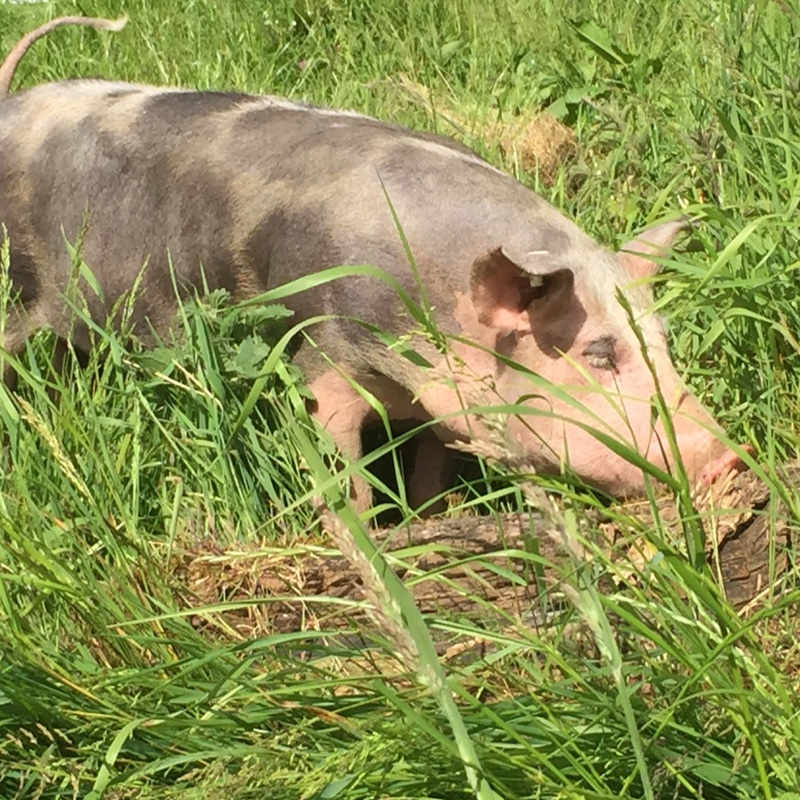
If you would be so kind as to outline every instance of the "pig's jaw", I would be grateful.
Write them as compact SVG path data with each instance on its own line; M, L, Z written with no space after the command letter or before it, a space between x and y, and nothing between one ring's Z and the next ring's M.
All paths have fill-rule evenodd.
M621 500L630 500L638 498L644 494L647 478L644 470L608 450L606 455L597 457L591 464L572 465L573 471L588 483ZM740 455L726 448L717 441L717 446L701 456L692 459L682 454L681 459L691 487L696 488L707 486L723 481L727 477L747 470L748 466ZM649 452L645 457L655 466L664 471L674 474L674 465L666 464L661 453ZM746 446L741 449L752 456L753 452L751 447ZM650 478L652 482L657 484L654 479Z
M539 471L555 475L562 469L567 469L587 484L601 490L618 500L632 500L643 496L648 481L655 486L659 485L654 477L648 477L646 470L619 455L573 421L526 415L522 417L510 418L508 434L512 449ZM727 475L748 469L743 460L719 440L720 430L708 416L702 420L677 412L673 418L681 461L692 488L717 482ZM620 435L620 442L643 457L661 471L675 475L674 459L663 429L659 426L634 432L635 444L629 440L631 431L625 436ZM599 425L588 418L583 421L591 427L600 429ZM743 451L752 452L748 446Z

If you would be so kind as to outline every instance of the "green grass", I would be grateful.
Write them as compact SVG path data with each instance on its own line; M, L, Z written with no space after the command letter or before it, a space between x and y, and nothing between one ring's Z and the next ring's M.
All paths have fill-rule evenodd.
M387 609L374 625L362 622L347 603L321 613L319 624L299 633L275 633L280 598L256 592L249 603L236 590L283 548L300 555L323 546L311 499L321 496L351 527L363 553L370 548L322 457L330 448L306 419L301 378L285 359L291 323L276 306L233 312L218 295L184 310L181 341L147 351L125 348L125 337L101 331L89 365L50 375L51 338L37 335L23 359L17 396L0 387L0 417L5 435L0 491L0 798L138 799L355 798L799 798L800 740L796 594L787 575L784 595L742 620L723 599L709 571L689 557L699 527L687 514L684 541L670 541L658 525L641 533L655 555L611 593L598 592L600 577L625 575L586 533L588 497L569 492L555 522L596 558L567 557L535 615L499 623L487 610L421 618L392 576L374 590ZM796 456L800 416L800 299L797 210L800 199L800 6L796 0L669 3L512 1L500 7L476 1L304 0L282 3L138 1L0 5L0 51L52 15L70 13L131 17L121 34L62 29L31 49L20 68L15 88L76 76L283 94L356 110L419 128L455 133L443 108L475 122L548 108L576 132L579 154L545 187L530 173L517 175L611 247L680 206L699 221L690 244L667 266L657 293L679 369L735 440L755 443L766 466ZM478 636L492 645L461 660L438 662L428 632L453 644ZM469 129L461 133L484 156L513 173L515 164ZM515 483L494 483L493 507L526 504ZM401 75L432 90L434 114L415 102L401 86ZM189 568L220 579L205 596ZM536 575L540 559L532 552L519 555ZM796 488L772 486L798 507Z

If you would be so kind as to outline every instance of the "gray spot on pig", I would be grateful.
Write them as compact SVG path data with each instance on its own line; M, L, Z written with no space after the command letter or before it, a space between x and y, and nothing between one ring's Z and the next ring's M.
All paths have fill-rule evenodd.
M337 258L338 250L330 236L325 232L316 216L312 213L307 213L301 216L289 214L286 209L278 209L258 223L247 238L244 249L244 255L263 285L267 285L270 279L270 268L272 263L291 263L297 255L310 257L309 270L319 269L320 262Z
M38 240L47 243L58 282L64 286L69 270L63 237L55 231L62 228L66 239L73 244L86 226L81 256L103 285L105 303L94 297L86 297L93 315L102 321L114 303L130 289L133 279L147 262L134 321L149 317L156 327L165 326L168 310L174 307L175 290L169 267L171 257L178 289L185 295L191 286L202 286L201 272L210 288L236 288L231 240L233 220L229 174L203 162L186 161L180 152L159 145L157 125L132 137L111 134L102 129L103 115L87 116L69 130L54 127L26 175L31 191L27 222Z
M384 257L377 247L366 243L347 248L347 238L331 228L325 217L314 207L294 210L287 206L277 208L254 227L246 241L242 255L258 283L264 286L276 285L329 268L349 264L381 264ZM331 282L303 292L292 298L292 305L299 319L326 313L336 313L346 302L349 315L379 324L398 303L396 296L388 287L370 279L357 276ZM335 339L342 358L352 363L360 361L364 351L355 345L372 337L360 325L341 320L324 323L340 333Z
M182 130L194 120L206 120L209 115L227 112L242 105L257 103L261 99L255 96L232 92L166 91L149 96L142 105L140 122L143 126L153 124L168 130L176 128Z

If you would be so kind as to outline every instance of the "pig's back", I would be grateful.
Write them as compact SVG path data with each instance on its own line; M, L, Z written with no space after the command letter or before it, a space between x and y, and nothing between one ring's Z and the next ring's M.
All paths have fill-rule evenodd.
M313 107L275 97L168 89L100 81L72 81L43 85L0 102L0 218L8 228L15 264L44 271L39 282L64 288L71 264L64 241L82 241L81 255L100 280L107 307L117 301L147 262L139 314L154 317L166 297L174 296L170 264L181 281L195 286L203 282L245 296L324 268L341 264L372 264L385 268L413 290L413 277L397 226L399 222L424 272L437 271L430 284L445 294L466 289L472 259L499 245L564 253L587 237L538 196L448 138L410 131L353 113ZM304 297L297 309L307 316L329 306L346 313L355 295L352 282ZM378 304L388 301L388 291L379 290Z

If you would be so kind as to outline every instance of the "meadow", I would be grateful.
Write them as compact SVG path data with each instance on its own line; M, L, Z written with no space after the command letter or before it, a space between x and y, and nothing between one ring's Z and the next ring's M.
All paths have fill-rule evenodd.
M681 536L669 536L658 520L637 532L645 558L622 565L587 536L603 499L573 483L514 473L483 463L450 499L449 516L534 510L556 517L572 542L532 611L496 614L476 600L467 610L420 613L391 567L403 569L405 582L437 581L380 554L344 499L330 444L308 419L302 377L290 361L292 321L279 302L237 309L217 294L181 309L180 341L140 350L120 332L99 329L90 362L51 373L52 335L38 333L18 365L19 390L0 389L3 446L0 507L0 799L168 800L366 798L648 798L800 798L800 632L796 567L778 574L776 546L766 590L745 610L732 608L703 557L705 531L677 491ZM696 222L658 278L656 294L678 370L735 441L753 444L763 479L784 501L788 527L800 522L800 493L773 470L796 456L800 418L800 225L800 1L792 0L555 1L405 0L228 0L58 0L44 3L0 3L0 52L6 53L24 33L57 14L130 17L119 34L63 28L33 47L18 70L12 92L51 80L85 77L290 96L456 137L542 195L599 240L615 249L649 224L682 210ZM364 615L362 602L306 596L299 574L303 557L340 551L359 564L379 614ZM540 164L496 134L547 114ZM321 529L313 501L321 496L336 511L334 543ZM411 517L402 493L386 488L382 507L402 521ZM515 556L540 580L542 563L534 542ZM278 612L289 602L302 613L297 630L281 629ZM391 440L379 446L392 469L400 469ZM371 455L348 469L367 469Z

